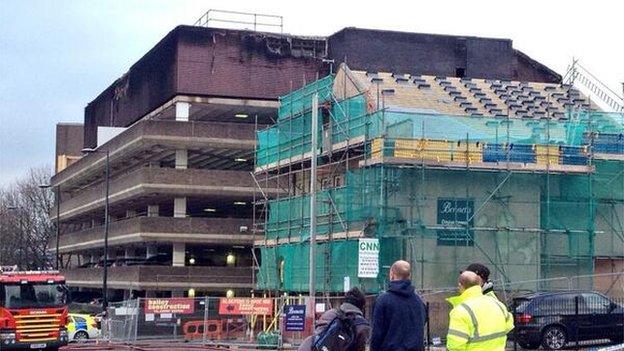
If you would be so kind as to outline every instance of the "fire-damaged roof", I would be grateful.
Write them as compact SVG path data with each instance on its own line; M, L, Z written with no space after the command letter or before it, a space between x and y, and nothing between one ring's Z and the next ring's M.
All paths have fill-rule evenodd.
M117 80L85 108L85 147L95 147L97 126L107 126L126 127L177 95L207 96L261 100L276 100L282 94L327 74L328 70L320 59L325 55L325 41L321 39L247 31L180 26L173 30Z
M230 98L248 100L276 100L281 96L329 73L332 59L336 68L340 62L345 62L354 70L394 72L416 75L451 76L556 83L561 82L561 77L546 67L513 48L511 40L460 36L438 35L351 28L346 28L326 38L249 31L188 26L177 26L125 73L85 108L85 147L96 147L97 126L126 127L178 95Z

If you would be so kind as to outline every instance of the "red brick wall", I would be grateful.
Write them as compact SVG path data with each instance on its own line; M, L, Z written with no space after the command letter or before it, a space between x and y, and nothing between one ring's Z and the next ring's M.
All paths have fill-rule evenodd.
M306 82L314 81L317 77L326 75L328 71L319 59L308 57L296 57L289 52L286 37L266 36L262 34L242 31L213 29L199 27L179 26L173 30L135 64L130 69L128 73L115 82L85 108L85 147L95 147L97 126L111 126L126 127L175 96L181 94L259 99L275 99L293 89L299 88ZM277 52L268 49L267 42L271 41L274 47L276 42L283 45L283 51Z
M253 36L247 33L227 31L219 32L194 31L180 38L178 45L178 63L177 67L178 79L177 91L182 94L240 97L260 99L275 99L288 92L327 74L318 59L310 58L296 58L285 54L281 56L273 54L266 49L266 44L261 36Z
M594 274L596 275L594 278L594 290L607 294L609 296L619 298L624 298L624 259L620 258L595 258L594 263Z

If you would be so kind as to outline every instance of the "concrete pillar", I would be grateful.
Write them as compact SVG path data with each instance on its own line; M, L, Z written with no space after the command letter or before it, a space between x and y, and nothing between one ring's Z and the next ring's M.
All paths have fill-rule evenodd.
M188 150L182 149L184 150L176 150L175 153L175 168L178 169L187 169L188 165Z
M190 110L190 103L186 102L176 102L175 105L175 120L178 121L187 121L189 120Z
M159 215L159 205L148 205L147 216L150 217L158 217Z
M132 218L136 216L136 211L134 210L126 210L126 218Z
M185 243L173 243L172 262L172 266L184 266L185 264Z
M127 247L129 248L125 248L124 255L125 258L131 258L135 257L135 249L131 247Z
M182 218L186 217L186 213L187 207L186 197L182 197L178 198L174 198L174 215L172 215L176 218Z
M147 244L149 245L146 245L146 258L149 258L157 255L158 253L156 245L151 244Z
M94 263L98 261L98 255L94 254L92 254L91 253L89 262Z

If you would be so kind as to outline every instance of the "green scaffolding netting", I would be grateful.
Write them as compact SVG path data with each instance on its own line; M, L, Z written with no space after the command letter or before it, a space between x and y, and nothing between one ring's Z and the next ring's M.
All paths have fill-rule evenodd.
M370 113L366 113L366 102L363 95L358 95L331 105L330 114L323 122L319 130L319 140L322 140L323 132L329 131L332 145L348 140L354 142L361 138L369 140L379 137L409 139L421 139L478 142L499 144L548 145L579 147L588 145L590 133L621 133L624 129L623 114L596 112L569 112L565 120L556 121L548 120L492 118L430 114L410 111L406 109L388 109ZM301 113L293 115L284 115L274 126L257 132L258 147L256 153L256 166L263 166L302 155L310 150L311 111L303 109Z
M319 235L362 231L366 237L381 238L381 273L378 279L357 279L357 239L318 244L317 288L337 292L341 291L344 277L348 276L352 284L361 285L371 292L382 290L389 265L396 259L406 258L412 262L415 280L419 288L429 289L453 286L457 270L472 262L479 261L492 266L496 280L515 282L591 273L596 237L595 232L614 230L596 220L599 200L580 196L568 184L568 177L582 177L596 185L604 181L602 173L580 176L533 174L507 174L503 172L464 172L380 166L353 170L347 173L346 187L320 191L317 198ZM262 248L262 262L259 280L261 288L294 291L306 291L308 278L309 196L305 195L269 202L269 218L267 224L267 238L285 241L295 239L303 242ZM445 201L469 203L476 216L468 221L460 216L441 218L440 204ZM619 246L608 245L615 255L624 255L623 240ZM281 279L278 273L281 259L284 263L285 270ZM621 238L623 228L619 225L615 238ZM615 198L623 195L620 187L614 193ZM497 188L496 196L491 197L491 190Z
M311 113L309 109L293 117L280 119L274 126L257 132L257 138L256 165L262 166L301 155L310 151ZM330 115L325 117L319 116L320 122L323 126L319 130L318 136L320 141L325 130L331 128L332 141L336 143L344 141L353 136L363 136L366 132L366 107L364 97L360 95L332 105Z
M314 94L318 94L318 101L322 103L330 98L332 93L334 78L331 74L325 77L306 85L303 87L284 96L280 97L280 106L278 110L278 121L294 115L300 114L311 109L312 102L312 98Z
M624 164L618 157L624 154L624 114L570 110L561 120L474 117L424 113L418 110L392 107L370 112L366 96L356 95L338 102L332 95L333 77L326 77L282 98L276 125L257 133L256 167L274 166L311 156L311 96L319 94L319 150L321 154L345 142L363 145L364 157L385 156L440 159L446 161L535 164L580 165L596 171L579 173L519 172L503 170L439 169L413 164L409 166L375 165L346 171L344 185L318 191L317 196L317 235L325 237L316 248L316 287L318 291L339 292L343 290L345 280L370 292L383 290L389 266L397 259L408 259L412 264L414 284L420 289L453 288L458 271L471 262L483 262L491 267L493 278L500 284L514 282L513 289L565 288L558 277L592 274L595 256L624 257ZM261 262L258 274L258 289L306 292L308 288L309 268L310 196L303 194L269 201L265 228L266 240L279 243L260 246ZM380 239L380 273L376 279L357 278L358 248L355 236ZM581 289L591 289L591 280L584 280ZM425 151L423 140L433 145L433 151Z

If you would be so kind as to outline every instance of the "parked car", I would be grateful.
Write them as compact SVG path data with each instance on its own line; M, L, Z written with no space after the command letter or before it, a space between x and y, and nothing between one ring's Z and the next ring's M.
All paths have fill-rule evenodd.
M94 339L100 336L100 330L97 322L95 318L89 315L85 314L76 314L70 313L68 318L68 322L67 327L68 337L70 341L80 342L84 342L90 339Z
M139 264L144 265L153 265L166 266L170 266L172 263L172 257L170 254L160 253L158 254L150 257Z
M510 336L522 347L526 349L537 349L541 344L545 349L556 350L564 348L566 344L577 340L582 341L604 339L609 339L615 343L621 343L624 339L624 308L618 304L601 294L593 292L560 292L556 293L537 293L514 298L510 307L515 319L515 327Z
M114 260L112 266L127 266L138 265L142 264L145 260L145 258L133 257L129 258L118 258Z

